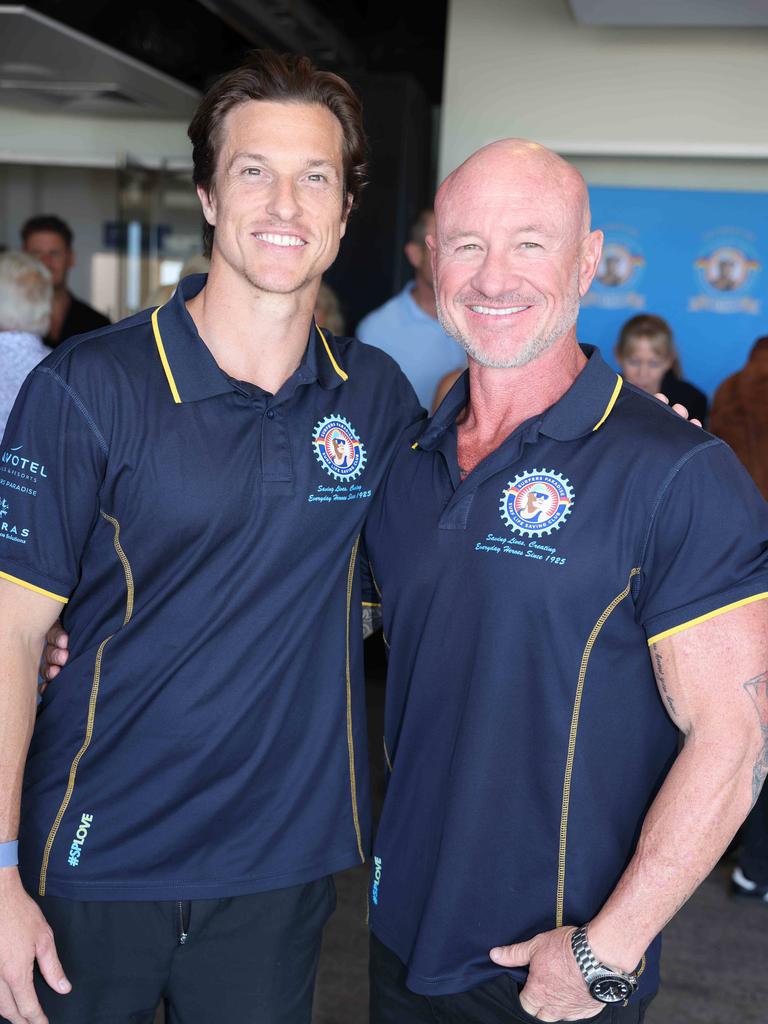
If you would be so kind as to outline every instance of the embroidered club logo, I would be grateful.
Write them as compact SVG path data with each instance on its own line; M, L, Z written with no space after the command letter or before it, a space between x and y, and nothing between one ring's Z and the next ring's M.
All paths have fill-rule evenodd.
M574 494L570 482L562 475L550 470L534 470L524 472L508 483L502 493L499 510L501 518L514 532L532 537L547 534L560 528L573 506Z
M331 476L339 480L353 480L361 474L365 466L367 456L364 445L348 420L341 416L333 415L323 419L315 426L313 434L313 443L318 461Z

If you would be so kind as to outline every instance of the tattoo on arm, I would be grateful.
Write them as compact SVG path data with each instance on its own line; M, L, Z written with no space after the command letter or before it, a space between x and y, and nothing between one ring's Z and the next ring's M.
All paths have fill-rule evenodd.
M661 689L671 717L674 723L683 731L685 731L679 719L678 711L675 706L674 700L669 691L666 678L664 657L661 652L657 644L651 645L653 663L656 677L659 685Z
M762 744L753 768L752 793L752 805L756 802L768 773L768 670L742 684L744 690L749 696L753 702L760 722Z

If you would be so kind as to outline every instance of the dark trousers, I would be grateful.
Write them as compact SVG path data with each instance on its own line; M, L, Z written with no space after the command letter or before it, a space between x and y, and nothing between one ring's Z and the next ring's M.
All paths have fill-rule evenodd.
M540 1020L525 1012L520 1005L518 984L506 973L468 991L444 996L422 996L411 992L405 985L406 968L397 956L372 935L370 956L371 1008L370 1024L518 1024L540 1024ZM641 1003L633 1003L626 1007L622 1005L607 1005L601 1013L588 1021L603 1024L641 1024L651 998ZM580 1024L577 1020L569 1024Z
M768 886L768 781L764 786L758 799L743 827L743 845L739 863L744 875L761 886Z
M323 926L335 907L335 888L331 877L281 890L231 898L185 902L82 902L46 896L38 900L54 933L58 953L73 989L66 997L53 992L37 974L36 991L51 1024L152 1024L157 1005L165 1003L167 1024L310 1024L313 992Z

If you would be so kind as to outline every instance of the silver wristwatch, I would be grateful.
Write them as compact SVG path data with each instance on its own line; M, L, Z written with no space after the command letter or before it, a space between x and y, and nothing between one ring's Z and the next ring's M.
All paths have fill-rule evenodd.
M597 960L588 942L586 926L582 926L574 932L571 938L571 945L577 963L592 998L604 1003L619 1003L629 998L638 989L638 972L627 973L617 969L609 967Z

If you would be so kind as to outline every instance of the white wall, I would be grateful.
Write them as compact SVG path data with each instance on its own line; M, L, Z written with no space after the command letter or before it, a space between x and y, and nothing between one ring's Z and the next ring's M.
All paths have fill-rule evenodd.
M593 183L765 190L768 179L768 130L764 104L768 91L768 30L594 28L575 24L565 0L450 0L439 167L441 178L483 143L513 134L538 140L571 157Z
M42 114L0 106L0 162L11 162L103 167L116 167L123 163L126 155L147 166L168 166L191 167L191 145L186 134L186 122Z

